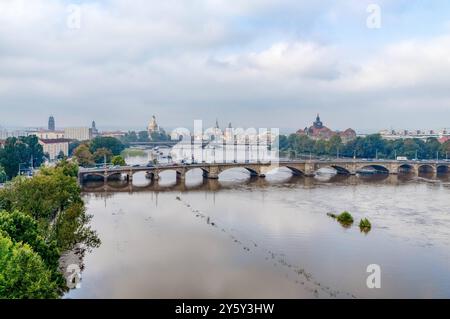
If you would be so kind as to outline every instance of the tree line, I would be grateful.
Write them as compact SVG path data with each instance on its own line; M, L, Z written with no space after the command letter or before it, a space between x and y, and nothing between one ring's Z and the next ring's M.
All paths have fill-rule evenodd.
M107 163L112 163L115 165L125 165L125 161L120 155L127 146L122 141L113 137L97 137L92 140L80 142L76 141L69 145L69 154L75 158L80 166L87 167L106 162Z
M166 141L170 140L170 136L162 129L158 132L153 132L150 134L146 131L140 131L138 132L134 131L130 131L125 134L120 140L125 144L127 144L135 142L140 142L161 141Z
M429 138L425 140L412 138L412 139L385 140L380 134L374 134L363 137L359 137L344 144L340 136L334 136L329 140L314 140L305 135L292 134L288 136L282 134L279 139L279 144L280 152L289 157L307 156L312 155L317 156L369 158L390 159L394 159L398 156L404 156L410 159L446 159L450 154L450 141L441 144L436 138Z
M89 223L91 217L86 212L80 193L76 178L78 171L78 164L64 160L58 163L56 167L50 168L41 168L39 172L31 178L19 176L8 182L4 188L0 189L0 298L14 299L21 298L58 298L68 289L63 274L64 269L60 269L60 258L63 253L81 245L85 249L91 249L100 245L100 241L95 231L90 228Z
M6 179L10 179L19 174L19 170L25 170L31 167L39 167L46 159L42 146L40 145L36 136L32 135L33 136L21 137L17 138L13 137L6 139L4 146L0 148L0 182L4 182Z

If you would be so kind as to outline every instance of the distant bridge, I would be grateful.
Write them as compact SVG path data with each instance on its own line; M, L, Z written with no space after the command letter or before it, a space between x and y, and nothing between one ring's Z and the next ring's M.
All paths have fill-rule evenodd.
M432 174L445 173L449 171L450 165L450 161L401 161L346 159L337 159L333 160L298 160L262 163L256 162L234 163L202 163L186 165L187 164L165 164L157 165L153 167L141 166L108 167L98 168L80 168L78 178L80 184L91 178L102 178L105 182L111 178L124 177L131 182L133 175L139 172L145 172L147 177L154 180L158 180L161 172L168 171L176 171L177 179L184 180L188 171L199 169L203 172L203 177L211 179L218 179L220 173L229 169L236 168L242 168L248 171L251 176L265 177L267 173L275 169L284 167L290 170L293 175L302 176L314 176L321 168L332 168L339 174L343 174L354 175L358 173L367 173L374 172L384 174L390 174L409 173L418 175L421 173L428 173Z

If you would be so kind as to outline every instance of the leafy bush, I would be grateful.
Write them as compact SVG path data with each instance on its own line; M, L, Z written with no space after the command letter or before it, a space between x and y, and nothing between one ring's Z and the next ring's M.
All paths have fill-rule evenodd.
M59 296L57 283L52 280L52 272L46 266L42 259L28 244L18 243L14 243L8 236L0 234L0 299L43 299L58 298Z
M359 225L361 231L366 232L367 232L371 230L371 224L367 218L363 218L365 219L361 219Z
M349 212L345 211L338 215L337 217L337 221L341 223L341 224L345 226L349 226L353 224L354 220L352 216Z
M113 157L111 162L112 162L113 165L124 166L126 165L125 159L122 156L118 155Z

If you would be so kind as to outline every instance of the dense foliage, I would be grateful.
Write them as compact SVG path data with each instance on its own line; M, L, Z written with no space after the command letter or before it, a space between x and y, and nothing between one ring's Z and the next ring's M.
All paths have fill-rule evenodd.
M125 149L125 145L119 140L115 138L111 137L97 137L91 141L84 142L79 144L77 143L75 148L72 153L74 157L78 162L80 166L87 167L103 163L104 163L106 159L106 163L110 163L113 156L118 156Z
M111 161L113 165L124 166L126 165L126 161L125 160L122 156L118 155L119 156L114 156Z
M13 137L6 139L4 147L0 149L0 166L2 166L8 178L12 178L19 174L19 167L26 168L33 166L34 167L38 167L45 161L45 155L42 146L40 145L36 136L32 135L33 136L21 137L17 138Z
M0 168L0 183L4 183L7 179L7 175L3 167L1 165Z
M19 242L14 242L8 237L0 233L0 298L17 299L42 298L56 298L59 296L58 289L58 284L52 278L52 271L48 269L44 262L38 253L34 252L30 245Z
M442 144L435 138L429 138L425 141L418 139L408 139L386 140L378 134L369 135L365 137L359 137L344 144L339 136L332 137L329 141L321 140L314 140L304 135L292 134L288 136L281 135L279 141L280 151L284 152L287 156L292 157L303 155L331 156L333 157L338 155L344 157L370 158L393 159L397 156L405 156L411 159L417 158L418 159L436 159L439 153L439 158L444 158L450 154L450 140Z
M155 132L151 133L151 135L146 131L138 131L140 132L130 131L128 132L121 138L122 142L126 144L134 142L139 142L162 141L166 141L170 140L170 135L166 134L164 130L159 131L161 132Z
M76 179L78 168L76 164L63 160L55 168L41 168L40 172L31 178L17 177L0 190L0 238L2 247L0 249L0 298L50 298L57 297L67 288L58 267L61 253L72 249L79 244L88 249L99 246L100 242L95 232L88 226L91 216L87 216Z

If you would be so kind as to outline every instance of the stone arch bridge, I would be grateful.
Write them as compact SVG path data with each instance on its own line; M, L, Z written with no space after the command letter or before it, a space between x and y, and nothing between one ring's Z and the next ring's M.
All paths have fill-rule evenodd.
M284 161L265 163L250 162L242 163L203 163L187 165L183 164L171 164L159 165L154 167L138 166L133 166L97 168L80 168L78 178L80 184L88 180L93 177L98 179L103 178L105 182L110 178L120 176L124 177L128 180L132 180L134 174L141 172L145 172L147 177L155 180L159 179L159 174L165 171L175 171L178 179L184 180L188 171L196 169L202 170L204 178L219 179L219 174L226 170L234 168L243 168L247 170L251 176L265 177L267 173L277 168L286 168L290 170L293 175L306 176L314 176L321 168L330 168L335 169L338 174L345 174L354 175L358 173L371 173L375 172L385 174L409 173L413 174L426 173L435 174L449 172L450 166L450 162L446 161L396 161L374 160L342 159L336 159L327 161L319 160L306 160Z

